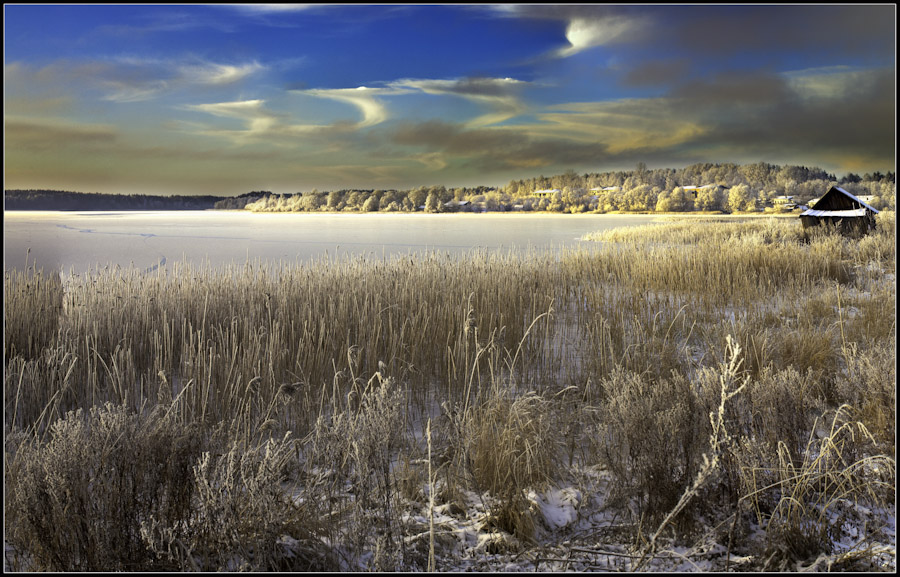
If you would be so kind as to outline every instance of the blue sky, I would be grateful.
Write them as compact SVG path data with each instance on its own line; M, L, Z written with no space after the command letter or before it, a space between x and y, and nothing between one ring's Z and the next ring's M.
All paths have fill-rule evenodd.
M502 185L513 179L562 173L631 170L637 165L679 168L699 161L815 165L835 173L896 170L896 7L892 5L412 5L4 5L4 171L6 188L43 188L120 193L233 195L261 189L284 193L345 188L408 188L423 185Z

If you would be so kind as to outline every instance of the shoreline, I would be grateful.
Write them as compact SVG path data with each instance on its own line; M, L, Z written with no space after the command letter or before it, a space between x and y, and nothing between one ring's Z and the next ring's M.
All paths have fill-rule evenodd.
M555 217L640 217L645 218L649 217L724 218L753 218L776 217L783 218L798 217L800 213L737 213L691 212L608 212L604 213L588 212L577 213L534 211L500 211L472 212L464 211L431 213L422 211L410 212L398 211L394 212L318 211L251 211L240 209L160 210L124 210L120 209L102 210L14 210L4 210L4 215L25 215L48 214L58 215L105 214L137 215L142 214L174 214L197 213L224 214L271 215L372 216L406 216L415 217L450 216Z

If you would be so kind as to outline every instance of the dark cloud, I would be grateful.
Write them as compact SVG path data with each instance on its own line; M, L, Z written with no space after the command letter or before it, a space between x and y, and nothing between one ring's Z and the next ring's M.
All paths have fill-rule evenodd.
M677 85L665 96L653 99L630 99L594 105L571 106L562 114L544 114L542 123L526 126L470 130L462 125L438 121L402 125L389 136L394 144L441 154L456 166L501 172L516 169L560 170L569 167L599 170L609 166L622 166L639 161L674 167L701 161L757 162L761 159L847 170L850 162L861 162L883 169L893 169L895 150L894 71L890 69L855 69L836 67L789 75L758 71L743 74L732 71ZM596 126L596 141L585 137L590 130L579 131L580 138L568 138L578 125ZM652 128L660 138L633 138L629 136ZM654 118L663 124L656 126Z
M392 142L400 145L424 148L429 151L438 151L453 155L476 156L488 154L493 158L504 157L517 152L521 152L528 140L528 136L511 135L506 131L483 129L468 130L457 124L434 120L420 123L406 123L393 132Z
M784 77L771 73L755 71L747 73L727 72L706 80L692 80L673 89L669 96L681 106L697 110L707 110L711 107L726 107L733 108L748 105L756 105L766 107L777 106L796 98L790 90Z
M100 125L83 125L68 123L61 123L39 122L28 120L7 119L4 124L5 128L5 144L10 147L35 150L49 150L59 148L79 148L98 145L106 145L115 143L118 137L116 130L112 127Z
M416 124L408 123L394 130L390 136L394 144L443 153L449 158L454 158L456 165L484 170L500 171L512 168L595 165L611 158L606 145L598 142L581 143L562 139L535 138L524 129L507 128L501 129L467 129L460 125L439 121L430 121Z
M820 82L834 84L834 96L819 93L807 95L791 89L784 76L758 74L743 76L731 74L705 82L681 87L673 92L670 104L673 114L694 117L706 128L702 136L683 144L684 148L701 147L711 150L733 150L749 157L757 151L765 151L767 157L786 162L799 156L810 158L863 158L875 164L892 167L895 148L894 74L892 70L868 71L862 80L848 78L841 82L831 80L824 73Z
M658 47L677 46L704 57L715 56L738 55L749 51L778 54L787 51L815 51L821 56L828 54L851 55L873 54L879 57L894 53L896 7L891 5L856 5L806 5L674 6L660 7L655 13L657 24L654 36Z
M894 74L892 69L866 70L836 68L806 71L795 76L761 71L746 73L729 72L679 84L665 96L653 99L630 99L590 106L570 107L565 113L544 115L542 123L516 127L474 128L442 121L399 124L384 139L394 145L441 155L456 167L502 172L517 168L554 169L570 167L594 169L642 160L666 167L709 160L750 162L769 158L781 163L794 162L841 168L841 162L864 160L891 170L895 148ZM577 128L578 124L596 127L597 139L589 139L590 130L581 130L577 139L567 132ZM660 138L635 138L636 133L652 128ZM654 127L653 118L663 122L670 118L671 124Z
M495 12L512 17L561 22L561 41L565 42L565 27L576 21L600 24L604 22L629 21L641 23L616 39L618 45L627 45L643 58L654 58L660 54L684 54L703 62L718 61L725 64L727 59L742 59L749 55L779 63L789 56L853 58L862 57L876 58L882 65L895 54L896 28L896 6L891 4L873 5L647 5L545 5L518 5ZM629 85L644 85L639 68ZM652 69L643 72L650 75Z
M685 59L676 59L674 60L660 60L643 62L627 71L622 80L622 84L627 87L650 87L663 85L667 86L684 82L688 77L690 69L690 62Z

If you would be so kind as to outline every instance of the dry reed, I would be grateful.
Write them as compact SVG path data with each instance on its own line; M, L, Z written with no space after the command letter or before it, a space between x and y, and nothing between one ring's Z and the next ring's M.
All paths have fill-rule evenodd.
M776 470L765 458L777 451L786 466L806 458L802 435L820 411L847 403L885 454L893 455L895 387L895 239L892 214L882 213L876 234L850 240L826 231L805 237L796 221L778 219L720 223L671 223L605 237L595 250L520 255L476 253L458 259L435 253L419 257L322 259L305 266L263 263L218 268L179 262L146 275L130 269L102 268L82 275L8 271L5 280L5 414L8 437L6 476L17 475L35 491L73 466L55 459L57 439L80 436L59 431L79 408L85 415L111 402L123 423L156 407L233 461L216 457L192 461L204 473L193 485L192 507L218 502L216 475L237 474L243 453L265 461L260 449L290 433L304 441L280 444L275 452L284 457L295 448L307 471L299 475L306 502L319 504L284 521L264 514L277 504L274 496L259 503L260 547L272 545L276 523L287 523L318 567L335 561L307 536L323 534L333 539L373 528L380 542L360 541L343 553L342 568L364 562L366 547L380 551L373 568L434 567L433 556L419 567L403 544L396 463L417 461L410 433L445 407L430 436L435 470L418 476L431 486L403 491L445 502L474 487L497 495L494 517L509 531L530 534L525 489L554 481L560 474L560 456L605 464L618 481L618 497L638 503L636 514L672 527L691 514L682 497L696 494L711 425L707 414L717 406L716 371L729 355L728 338L742 350L747 387L726 409L722 426L744 440L721 454L722 493L732 500L755 495L755 507L770 517L778 503L749 483L744 471ZM227 566L228 549L242 557L238 542L175 534L172 524L147 527L148 564ZM40 558L45 567L98 565L81 552L74 562L50 559L74 547L60 536ZM10 515L23 547L41 547L21 516ZM282 566L287 560L273 549L256 568ZM325 521L310 534L295 527L309 517ZM135 444L160 444L134 431ZM58 513L44 511L42 523L57 523ZM154 431L156 425L137 419L134 426ZM206 478L205 498L196 484ZM577 421L591 424L573 433ZM274 472L263 484L276 485Z

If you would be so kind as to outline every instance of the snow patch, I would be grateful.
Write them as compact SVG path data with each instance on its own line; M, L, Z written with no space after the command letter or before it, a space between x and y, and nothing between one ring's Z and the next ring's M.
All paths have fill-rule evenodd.
M527 494L527 498L539 508L542 518L548 529L554 530L570 526L578 519L578 509L583 499L582 493L577 489L569 487L561 489L556 489L540 494L532 490Z

